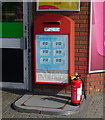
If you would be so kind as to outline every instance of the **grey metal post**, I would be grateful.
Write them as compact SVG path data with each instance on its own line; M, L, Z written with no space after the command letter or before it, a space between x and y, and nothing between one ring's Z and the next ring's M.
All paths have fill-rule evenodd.
M25 44L24 49L24 82L28 82L26 84L27 91L28 90L32 91L32 75L31 70L32 72L31 61L31 42L32 38L31 33L32 35L31 31L32 27L32 2L24 2L23 5L23 18L24 24L23 22L24 26L24 46Z

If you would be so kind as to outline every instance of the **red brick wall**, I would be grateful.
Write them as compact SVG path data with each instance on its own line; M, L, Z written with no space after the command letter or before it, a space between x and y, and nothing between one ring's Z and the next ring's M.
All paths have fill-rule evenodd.
M76 25L75 28L75 72L77 72L81 74L81 76L85 83L85 89L87 90L87 94L99 92L103 92L103 89L105 85L104 79L105 81L105 73L100 73L90 74L88 73L89 57L89 35L90 17L90 3L88 2L82 2L80 6L80 11L70 12L71 11L55 12L37 12L37 11L35 12L34 4L33 7L34 5L33 9L34 13L33 11L34 20L39 16L43 15L47 13L56 13L67 16L74 20ZM70 93L70 86L52 85L34 85L35 89L36 90L40 90L50 92L57 92L66 93Z

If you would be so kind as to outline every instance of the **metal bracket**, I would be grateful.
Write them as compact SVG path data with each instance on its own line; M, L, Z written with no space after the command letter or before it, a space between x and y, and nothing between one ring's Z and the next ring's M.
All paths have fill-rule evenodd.
M27 38L21 38L20 43L20 49L24 49L23 50L27 49Z
M27 47L27 40L23 38L18 39L14 38L0 38L0 48L6 48L19 49L26 49Z

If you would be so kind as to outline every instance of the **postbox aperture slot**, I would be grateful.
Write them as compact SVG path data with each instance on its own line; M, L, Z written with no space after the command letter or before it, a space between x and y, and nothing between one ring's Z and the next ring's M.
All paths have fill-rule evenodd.
M42 22L46 25L60 25L60 22Z

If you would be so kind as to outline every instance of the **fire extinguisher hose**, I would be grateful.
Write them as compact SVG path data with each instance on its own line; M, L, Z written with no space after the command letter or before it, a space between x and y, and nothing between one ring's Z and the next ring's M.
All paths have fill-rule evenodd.
M86 91L84 86L84 82L81 78L83 89L83 93L85 100L86 98Z

